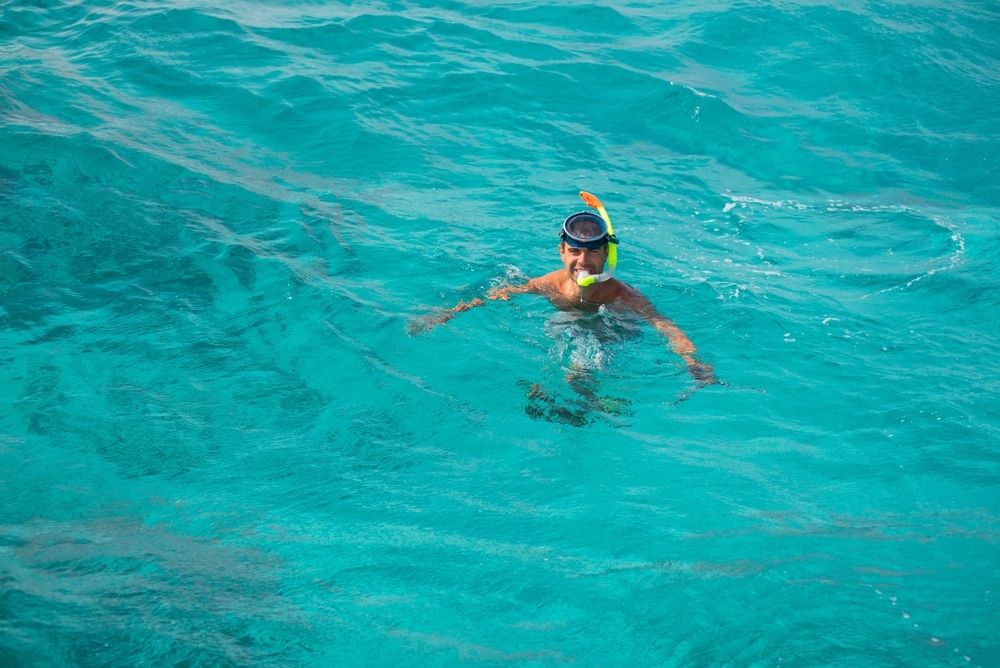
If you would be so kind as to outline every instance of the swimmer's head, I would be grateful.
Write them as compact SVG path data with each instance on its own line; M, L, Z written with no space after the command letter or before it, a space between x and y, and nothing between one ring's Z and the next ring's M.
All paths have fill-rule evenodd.
M586 211L570 215L565 219L560 234L561 239L568 245L573 247L591 249L601 248L610 243L617 243L617 239L609 233L607 224L599 215Z

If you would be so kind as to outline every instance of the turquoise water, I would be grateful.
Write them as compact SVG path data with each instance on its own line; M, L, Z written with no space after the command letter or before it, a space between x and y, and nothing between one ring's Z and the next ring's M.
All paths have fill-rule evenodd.
M1000 341L1000 115L1000 9L991 2L561 3L69 2L13 0L0 11L0 666L243 665L1000 666ZM565 324L544 299L528 295L474 309L425 334L409 335L414 319L558 267L555 232L583 188L605 201L622 242L618 276L636 286L688 334L725 384L690 391L687 372L653 329L601 313ZM595 391L621 410L586 408L563 377L586 361ZM528 396L537 384L554 403Z

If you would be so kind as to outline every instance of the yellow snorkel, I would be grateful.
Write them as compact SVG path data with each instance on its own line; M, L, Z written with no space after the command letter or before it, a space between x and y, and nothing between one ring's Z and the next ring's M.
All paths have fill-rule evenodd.
M592 194L582 190L579 195L587 205L597 210L607 227L608 248L607 271L594 275L581 274L577 279L578 286L585 287L592 285L596 282L604 282L613 276L617 263L617 247L618 241L614 234L612 224L606 210L600 200Z

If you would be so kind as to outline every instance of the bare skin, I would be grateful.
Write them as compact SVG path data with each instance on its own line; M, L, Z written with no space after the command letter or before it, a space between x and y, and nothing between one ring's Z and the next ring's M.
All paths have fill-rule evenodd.
M558 248L563 267L520 285L494 289L487 294L487 299L505 301L518 294L544 294L558 309L590 311L603 304L614 304L626 307L648 322L666 337L672 350L687 363L689 372L699 386L714 384L716 380L711 366L695 359L696 348L684 332L668 319L657 312L653 304L637 290L623 282L613 278L584 287L578 286L577 279L583 271L593 275L602 272L608 256L607 246L596 249L577 248L561 242ZM412 323L409 328L411 334L426 331L453 318L457 314L486 303L483 299L478 298L465 302L461 302L439 316L429 316Z

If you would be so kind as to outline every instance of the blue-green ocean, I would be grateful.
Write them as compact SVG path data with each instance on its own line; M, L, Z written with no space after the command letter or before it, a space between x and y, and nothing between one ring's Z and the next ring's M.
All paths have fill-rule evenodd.
M7 0L0 8L0 666L915 666L1000 666L1000 6L994 0L688 1L609 0L511 1ZM560 267L557 232L564 217L583 208L581 189L603 200L621 242L616 276L637 288L688 335L723 383L698 389L657 331L620 313L560 312L540 295L488 302L426 332L420 318Z

